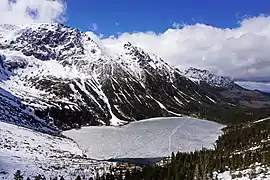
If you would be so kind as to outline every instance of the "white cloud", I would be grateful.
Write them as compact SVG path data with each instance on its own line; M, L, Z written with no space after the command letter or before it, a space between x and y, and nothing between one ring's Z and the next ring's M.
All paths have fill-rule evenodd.
M92 23L90 27L90 30L95 31L99 30L98 29L98 25L96 23Z
M43 23L58 22L62 22L66 20L64 18L66 7L65 3L61 0L0 0L0 24L25 24L39 22Z
M121 23L117 22L116 21L115 26L119 26L120 24Z
M178 29L179 25L175 22L174 25L175 29L169 29L164 32L159 34L152 32L123 33L117 37L112 37L102 40L103 44L107 47L113 48L129 41L136 45L141 47L147 51L152 52L160 56L171 64L181 69L185 69L191 66L210 70L221 75L227 75L232 77L246 79L253 78L270 77L270 16L260 16L242 20L237 28L231 29L223 29L205 25L204 24L186 25L182 28Z
M92 38L101 48L105 48L104 47L101 40L104 36L103 34L98 34L98 35L91 31L86 31L88 32L85 32L88 36Z

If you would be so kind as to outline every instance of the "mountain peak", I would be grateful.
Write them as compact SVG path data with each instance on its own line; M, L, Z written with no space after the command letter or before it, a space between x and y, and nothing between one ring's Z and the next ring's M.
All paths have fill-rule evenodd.
M123 47L126 53L126 54L130 54L131 56L131 54L136 56L140 55L144 55L148 54L146 53L139 47L134 45L130 42L128 42L124 44Z
M124 44L123 47L126 48L130 47L134 47L132 43L130 42L128 42Z
M94 42L92 38L85 33L81 32L77 29L71 28L65 25L56 23L39 23L37 24L26 25L18 26L7 26L0 28L0 47L2 49L11 49L16 51L20 51L26 56L33 56L38 59L45 61L52 60L65 60L71 57L76 56L80 56L88 54L95 56L97 54L101 51L99 47L96 42ZM13 32L9 32L4 30L6 28L13 29ZM1 39L1 36L6 38Z
M222 87L224 88L231 87L234 83L232 79L232 78L224 76L217 75L213 73L208 70L200 69L192 67L191 67L185 71L184 74L186 76L192 80L198 82L205 82L212 86Z

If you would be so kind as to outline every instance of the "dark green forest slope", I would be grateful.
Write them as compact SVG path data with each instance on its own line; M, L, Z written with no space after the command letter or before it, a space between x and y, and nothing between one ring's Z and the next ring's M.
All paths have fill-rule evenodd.
M143 167L142 171L135 171L126 173L125 179L130 180L138 180L142 179L147 180L180 180L187 179L185 180L202 179L215 179L212 172L223 172L226 170L234 171L235 170L240 170L248 168L255 163L260 163L263 165L270 165L270 120L266 120L261 122L235 125L230 126L224 129L224 134L216 141L216 145L213 150L205 149L196 152L184 153L179 152L173 155L172 153L171 162L163 166L158 166L156 165ZM120 177L109 175L99 178L102 179L121 179Z

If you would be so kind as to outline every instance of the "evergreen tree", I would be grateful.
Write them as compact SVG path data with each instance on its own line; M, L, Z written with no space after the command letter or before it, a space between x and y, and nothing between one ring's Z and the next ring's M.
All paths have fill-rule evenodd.
M14 175L14 180L23 180L23 176L20 170L19 171L18 169Z
M101 178L100 177L98 170L96 173L96 178L97 180Z
M125 179L129 179L131 175L129 170L128 169L125 175Z
M36 175L34 179L37 180L46 180L46 178L42 175L41 177L40 173L37 177Z
M194 174L194 180L199 180L200 179L199 176L199 166L196 162Z

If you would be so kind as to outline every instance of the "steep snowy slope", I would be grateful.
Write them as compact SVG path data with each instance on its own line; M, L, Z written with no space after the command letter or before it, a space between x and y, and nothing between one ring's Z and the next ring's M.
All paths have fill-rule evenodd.
M46 132L51 134L55 134L59 133L59 131L48 123L45 122L35 115L32 109L23 104L20 99L14 96L5 90L1 88L0 89L0 122L6 122L12 124L14 124L28 128L29 128L42 132Z
M71 140L64 138L41 133L27 129L1 122L0 123L0 179L13 179L14 173L18 170L20 170L25 178L30 177L31 179L38 174L43 175L48 179L62 176L68 179L77 177L77 175L85 176L87 178L95 176L97 171L105 171L110 167L111 163L100 162L85 158L82 151L79 148L76 143Z
M197 108L192 107L199 107L205 104L213 105L216 103L213 95L204 90L184 76L182 74L179 70L172 67L166 63L160 58L153 54L146 52L130 43L126 43L116 57L116 61L107 68L108 70L105 74L110 76L103 77L100 81L105 94L106 94L112 106L113 111L117 116L130 121L135 119L138 120L152 117L163 116L180 116L183 114L191 114L191 111L195 112Z

